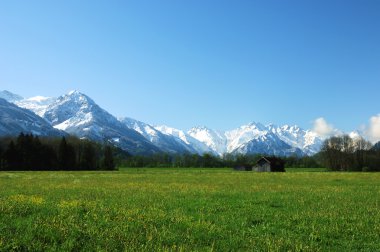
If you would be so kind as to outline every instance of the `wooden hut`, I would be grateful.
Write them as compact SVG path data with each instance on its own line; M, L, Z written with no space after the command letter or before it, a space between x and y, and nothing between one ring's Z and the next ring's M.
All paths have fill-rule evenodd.
M254 171L263 172L285 172L285 168L284 167L285 163L282 159L274 157L262 157L257 161L256 165L253 169Z

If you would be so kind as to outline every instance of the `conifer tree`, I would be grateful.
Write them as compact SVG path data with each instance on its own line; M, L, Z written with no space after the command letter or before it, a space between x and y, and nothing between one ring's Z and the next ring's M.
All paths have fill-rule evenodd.
M11 141L8 146L8 147L3 156L4 160L4 170L15 170L20 169L19 166L19 157L18 159L19 154L13 141Z
M0 170L2 170L3 160L3 151L0 145Z
M87 142L87 141L83 144L83 148L80 159L80 168L83 170L95 170L96 168L96 153L94 148L91 142Z
M107 145L104 150L104 156L102 168L105 170L115 170L115 166L113 156L112 149L111 147Z
M59 168L63 170L74 170L76 167L76 155L74 147L67 143L66 138L62 137L58 150L58 160Z

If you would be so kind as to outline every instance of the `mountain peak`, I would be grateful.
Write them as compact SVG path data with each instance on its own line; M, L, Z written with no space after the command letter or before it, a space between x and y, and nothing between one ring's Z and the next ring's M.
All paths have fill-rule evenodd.
M66 125L81 125L88 124L93 121L94 114L101 115L108 118L108 113L100 108L92 99L78 91L71 91L64 95L59 97L56 101L48 106L44 114L44 118L51 122L54 127L58 127L65 131L68 126ZM63 124L60 126L58 124ZM116 117L114 120L116 121Z
M63 96L66 97L80 98L84 99L93 100L90 97L83 93L77 90L73 90L69 92L65 95Z
M83 93L81 93L77 90L72 90L68 92L67 95L79 95Z
M95 103L90 97L76 90L74 90L60 97L46 109L46 111L43 116L48 121L57 129L63 130L80 138L86 138L101 142L106 141L110 141L119 147L133 154L150 154L157 153L160 149L151 143L142 135L139 132L129 128L108 112Z
M262 131L267 130L267 128L262 124L258 122L250 122L249 124L245 125L244 125L240 128L252 128L256 129L255 128Z
M80 92L81 91L74 90L58 98L59 101L60 99L60 102L78 104L76 105L82 106L87 105L96 105L96 104L90 97L85 94Z

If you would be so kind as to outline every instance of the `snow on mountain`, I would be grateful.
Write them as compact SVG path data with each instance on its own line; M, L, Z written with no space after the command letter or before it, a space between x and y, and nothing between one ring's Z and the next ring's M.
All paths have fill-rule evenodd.
M279 127L272 125L264 126L264 124L252 122L252 123L245 125L233 130L222 132L211 130L205 127L197 127L192 129L187 133L205 144L220 155L224 153L261 153L260 148L263 154L293 155L300 155L304 154L311 155L317 153L321 147L322 141L313 131L306 131L296 126L290 126L286 125ZM268 149L274 149L271 151Z
M209 148L219 155L222 155L227 152L227 140L225 135L224 132L220 132L218 131L212 130L206 127L194 127L187 132L191 137L192 137L203 143Z
M134 130L130 129L106 111L98 106L91 98L77 91L72 91L67 94L60 97L53 103L48 106L44 114L44 118L47 120L57 129L63 130L80 138L86 138L97 141L102 142L106 141L111 142L115 145L133 154L149 154L156 153L161 150L152 144L140 134Z
M268 130L277 135L283 141L291 146L301 149L305 154L310 155L316 154L320 149L322 145L323 141L316 133L310 130L304 130L299 127L295 125L293 126L286 125L279 127L272 124L267 126Z
M303 155L302 150L283 141L278 135L274 133L267 127L260 123L253 122L247 125L244 125L234 130L229 131L225 133L227 137L227 143L228 141L227 150L229 153L252 154L256 154L277 155L282 156L299 155L297 156Z
M12 103L9 102L4 99L0 98L0 135L3 136L8 135L15 136L21 133L31 133L35 135L44 136L64 136L65 133L53 128L49 123L29 110L21 108Z
M24 98L16 94L10 92L6 90L3 91L0 91L0 98L4 99L9 102L13 103L15 102L23 99Z
M280 156L294 156L292 155L300 156L304 155L303 151L298 148L290 146L283 141L278 138L275 134L267 132L267 134L263 134L246 143L241 145L232 151L231 153L236 154L260 154Z
M11 92L5 90L0 92L0 98L2 98L8 101L9 102L13 103L22 108L24 108L32 111L38 115L42 117L48 106L56 100L56 98L40 96L37 96L25 99L19 95L11 93Z
M119 121L125 124L128 128L133 129L138 132L150 141L153 142L157 142L159 137L160 132L155 129L154 128L154 127L137 120L130 118L124 117L120 117L122 118L118 118Z
M16 101L15 104L19 106L20 107L28 109L40 116L43 117L44 113L45 113L48 106L56 101L56 98L50 97L38 96L34 96L36 97L33 97Z
M187 145L192 147L196 152L200 154L206 153L219 154L210 148L204 143L193 137L181 130L173 128L163 125L160 126L155 126L155 129L166 135L173 136L176 140L176 141L185 143Z
M316 154L321 148L324 139L312 130L304 130L296 126L276 126L271 124L266 126L260 123L251 123L229 131L222 132L203 127L194 127L187 132L166 126L154 126L129 118L117 119L106 111L102 109L89 97L77 91L73 91L58 98L54 98L39 96L25 99L8 91L1 91L0 96L19 106L30 110L46 119L56 128L81 137L85 137L99 141L111 141L115 144L133 153L154 153L160 150L172 153L181 153L186 152L203 154L207 152L219 155L226 153L256 153L286 155L299 155L301 150L302 154L311 155ZM358 132L351 132L350 136L357 139L362 135Z
M156 146L162 150L166 152L173 153L198 153L192 146L177 138L171 135L165 134L150 125L134 119L130 118L119 118L119 122L120 121L129 128L134 130L138 132Z
M227 138L227 152L231 153L233 151L255 139L258 139L264 135L268 133L266 127L259 123L251 123L247 125L244 125L236 129L229 131L228 130L225 134Z
M303 148L301 148L308 156L313 155L319 152L322 146L324 139L319 136L318 135L318 134L313 131L310 130L306 130L306 133L304 137L305 137L304 144Z
M72 91L67 94L60 97L53 103L48 106L47 110L44 114L44 118L51 122L54 127L59 128L63 130L69 129L71 127L79 126L85 124L92 121L93 114L104 115L106 119L109 117L108 113L95 104L93 100L87 96L77 91Z

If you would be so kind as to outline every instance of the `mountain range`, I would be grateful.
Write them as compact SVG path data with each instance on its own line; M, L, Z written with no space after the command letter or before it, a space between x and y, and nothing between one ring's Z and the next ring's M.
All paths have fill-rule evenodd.
M221 131L210 129L206 127L194 127L187 131L177 129L164 125L152 125L127 117L117 118L99 106L89 96L77 91L72 91L57 98L38 96L26 99L8 91L1 91L0 96L0 135L16 135L21 132L28 132L40 135L58 135L68 134L101 142L107 142L119 147L133 154L139 154L146 155L163 152L172 153L194 153L198 154L209 153L220 156L227 153L236 154L260 154L284 156L295 155L299 156L316 154L320 149L324 139L311 130L305 130L297 126L288 126L264 125L256 121L229 131Z

